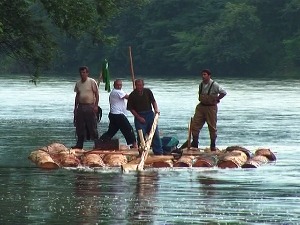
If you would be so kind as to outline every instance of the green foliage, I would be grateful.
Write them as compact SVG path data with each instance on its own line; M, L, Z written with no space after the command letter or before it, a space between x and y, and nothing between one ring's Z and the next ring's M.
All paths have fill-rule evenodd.
M84 43L81 48L76 47L82 40L87 41L86 45L90 47L94 45L96 46L105 42L110 43L114 41L113 35L106 35L104 31L110 19L117 15L120 11L124 9L129 0L53 0L18 0L14 1L6 0L1 0L0 5L0 55L12 57L22 65L18 68L26 68L26 71L30 71L36 78L42 69L49 69L48 66L53 65L53 59L67 54L74 49L64 49L67 51L62 51L63 41L70 42L77 40L72 47L76 46L75 49L84 49ZM145 0L134 0L132 1L140 4ZM66 57L64 61L69 62Z
M196 74L204 67L211 68L216 74L241 74L265 73L284 69L288 66L295 69L299 68L300 5L299 0L196 0L183 1L179 0L53 0L1 0L0 5L0 59L6 64L1 69L19 68L19 72L25 68L37 77L39 73L50 69L54 72L75 70L80 65L84 64L97 71L101 71L101 62L106 58L110 61L111 74L129 72L128 46L132 47L134 66L138 74L150 75ZM16 67L14 61L8 59L8 55L23 66Z
M258 30L260 26L259 18L256 17L255 12L255 8L244 3L238 4L227 3L224 10L220 16L219 20L215 23L205 26L204 31L200 39L199 52L198 56L206 60L207 65L212 63L223 66L227 65L230 67L234 65L243 64L248 63L258 47L256 39ZM214 57L206 58L205 55L210 55Z
M290 61L294 63L295 65L300 67L300 32L296 37L289 39L283 41L286 51L286 58Z
M24 65L29 69L31 65L35 68L38 68L47 65L48 61L51 60L51 51L54 46L54 42L53 42L47 38L50 34L45 27L43 20L34 15L34 9L32 6L30 1L15 1L3 0L0 4L0 20L3 28L0 37L1 52L14 58Z

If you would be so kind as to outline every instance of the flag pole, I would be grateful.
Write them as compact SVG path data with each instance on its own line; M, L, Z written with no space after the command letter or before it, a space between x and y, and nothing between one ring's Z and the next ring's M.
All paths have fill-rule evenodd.
M129 46L129 51L130 63L131 73L131 77L132 81L133 89L135 89L135 78L133 66L133 61L132 57L131 46Z

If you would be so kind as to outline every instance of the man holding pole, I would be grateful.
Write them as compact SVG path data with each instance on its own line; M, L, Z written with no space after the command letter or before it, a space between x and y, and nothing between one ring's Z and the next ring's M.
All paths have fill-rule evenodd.
M155 114L159 114L159 112L157 104L153 94L151 90L147 88L144 88L144 81L141 79L136 79L135 82L135 90L132 91L129 96L127 105L127 109L133 114L134 118L134 122L137 133L140 128L143 132L144 137L149 133L154 122ZM156 127L155 132L153 138L152 145L153 153L156 155L163 155L162 143L159 134L158 127ZM154 110L153 113L152 106Z

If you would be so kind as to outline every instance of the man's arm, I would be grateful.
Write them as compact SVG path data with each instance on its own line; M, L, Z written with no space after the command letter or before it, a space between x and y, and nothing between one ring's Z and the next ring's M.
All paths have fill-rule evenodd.
M133 108L131 111L130 109L130 111L137 120L141 123L145 123L146 122L144 118L139 115Z
M77 91L76 94L74 104L74 113L79 103L78 101L79 97L79 93Z
M152 102L152 103L154 110L154 112L160 114L158 107L158 106L155 100Z
M94 105L94 111L97 112L98 112L99 97L99 92L97 87L94 91L95 100Z
M225 97L226 94L224 93L222 93L218 95L218 99L219 101L224 97Z
M78 102L79 94L77 91L76 94L74 104L74 106L73 115L74 113L73 118L73 124L75 127L76 123L76 115L77 111L76 110L78 106Z

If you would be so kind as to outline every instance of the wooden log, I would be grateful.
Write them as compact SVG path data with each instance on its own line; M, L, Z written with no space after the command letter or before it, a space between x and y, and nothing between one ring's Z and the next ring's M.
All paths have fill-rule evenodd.
M223 168L237 168L242 166L247 160L248 159L246 154L242 151L236 150L234 150L230 152L225 152L224 154L219 156L219 160L217 164L218 167Z
M153 162L152 165L153 168L168 168L173 167L173 161L171 160L164 160L166 161L161 161Z
M170 155L163 155L161 156L155 155L151 156L148 156L148 157L145 162L145 165L149 166L147 167L159 168L168 167L172 167L173 165L174 156Z
M186 148L182 149L182 155L191 155L189 156L196 155L194 156L198 155L201 155L205 153L201 152L199 148L195 148L191 147L190 149Z
M258 149L255 151L255 155L261 155L267 157L269 161L276 161L276 157L274 153L269 149L261 148L262 149Z
M242 164L242 168L256 168L262 165L263 164L267 164L265 163L269 162L268 158L264 156L260 155L257 155L253 157L252 158L247 160L247 161L243 166Z
M114 167L119 167L127 163L127 157L122 154L107 154L103 157L103 161L107 166Z
M123 150L102 150L94 149L92 150L83 152L82 154L86 155L89 154L117 154L130 155L137 156L139 155L139 151L137 149Z
M69 151L68 149L69 153L74 155L79 158L86 152L84 149L69 149Z
M68 148L64 145L60 143L53 143L47 146L45 146L39 149L40 150L42 150L50 154L50 155L54 154L58 154L62 152L67 152L68 150Z
M211 155L205 154L207 155L204 155L197 157L193 165L191 166L196 167L212 167L216 166L218 161L218 157L215 155Z
M60 165L63 167L77 167L81 164L80 161L75 155L67 153L61 153L60 158Z
M152 156L148 156L144 164L146 165L144 166L157 168L160 166L158 165L163 165L170 166L170 163L168 163L174 159L174 156L172 155L151 155ZM138 168L137 167L141 159L142 158L136 158L131 161L130 161L126 164L121 166L123 172L128 172L134 170L138 170ZM167 164L165 163L166 161L167 163Z
M55 169L59 168L59 164L54 161L50 155L50 154L42 150L38 150L31 152L31 153L28 158L39 167L45 169Z
M149 165L157 162L161 162L171 160L175 159L174 158L174 156L172 155L151 155L150 157L149 155L145 162L145 164Z
M248 159L252 157L253 153L252 155L251 151L243 147L239 146L231 146L229 147L228 147L224 150L227 152L231 152L235 150L244 152L247 156Z
M104 167L105 165L105 164L102 159L100 155L98 154L85 154L87 155L83 155L82 160L81 158L82 165L90 167Z
M136 171L137 169L137 167L141 159L140 158L136 158L138 159L135 159L123 165L121 165L122 172L125 173L132 171Z
M141 149L140 156L141 154L141 159L137 167L138 172L139 171L142 171L144 168L144 164L148 156L152 140L152 139L154 135L155 130L153 128L157 126L157 123L158 113L156 118L155 116L155 118L150 132L151 136L149 135L147 142L145 142L143 135L142 129L138 130L138 132L141 144Z
M178 160L178 161L173 164L173 167L192 167L194 158L196 157L192 156L183 156L179 159Z

